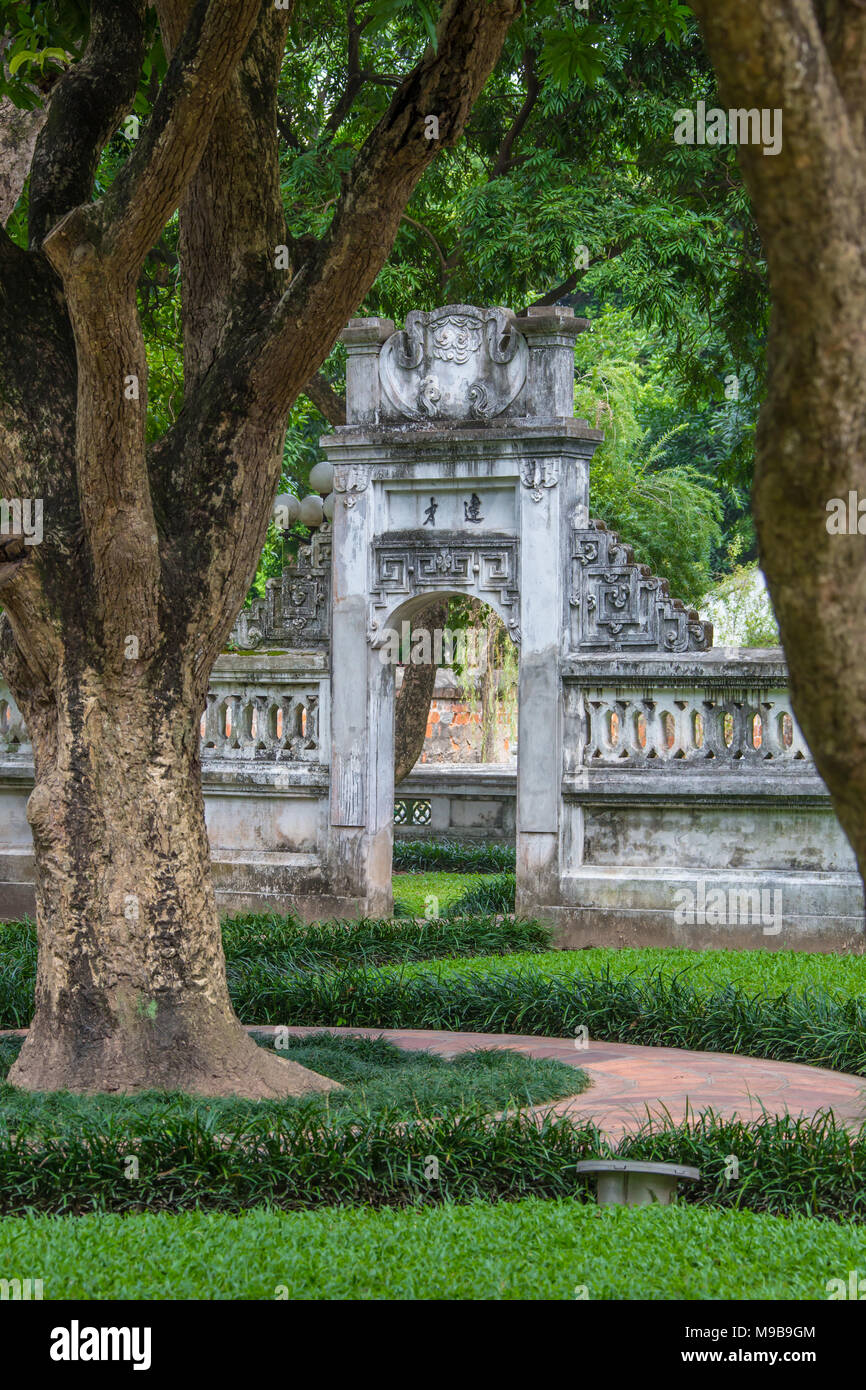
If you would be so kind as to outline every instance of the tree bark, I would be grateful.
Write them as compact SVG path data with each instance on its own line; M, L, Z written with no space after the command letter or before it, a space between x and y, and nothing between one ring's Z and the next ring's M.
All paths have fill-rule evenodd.
M866 13L862 6L833 0L818 8L806 0L692 0L717 74L722 102L728 108L764 108L783 112L783 145L779 155L764 155L760 146L742 144L737 152L768 260L772 313L768 352L768 395L760 415L753 500L760 552L790 671L793 708L857 858L861 875L866 873L866 575L861 534L832 534L828 529L828 502L854 494L866 500L866 259L862 234L866 218L866 98L862 80L866 57Z
M425 741L428 720L438 667L435 663L410 662L403 667L403 679L395 699L395 786L403 781L413 769L419 758ZM431 633L446 628L449 603L445 600L426 607L417 615L423 619L422 625Z
M189 702L134 684L122 690L84 672L48 715L28 721L36 758L37 783L27 805L36 854L39 951L35 1016L10 1077L12 1084L36 1090L54 1089L61 1077L66 1090L124 1092L140 1088L185 1089L211 1095L241 1094L261 1098L332 1089L335 1083L254 1044L240 1026L229 1003L220 931L208 866L208 846L200 778L198 722L182 712Z
M500 622L491 610L487 615L482 628L484 644L484 666L481 677L480 698L482 726L481 759L483 763L495 761L498 696L497 671L495 658L497 629Z
M520 7L519 0L445 0L433 48L396 90L390 108L365 144L348 179L331 227L291 278L274 268L274 244L284 241L275 130L276 88L287 15L258 0L160 0L159 15L169 66L150 120L106 195L90 202L99 152L133 100L143 48L145 4L92 0L90 40L82 61L58 80L32 162L30 250L24 253L0 229L0 495L45 500L44 538L24 554L6 545L1 566L0 666L31 730L36 783L27 808L35 842L39 952L36 1015L9 1081L31 1089L138 1090L160 1085L215 1095L275 1096L330 1088L334 1083L253 1046L231 1010L210 873L198 760L199 721L210 673L253 578L280 475L285 422L291 403L319 368L387 257L411 191L438 149L424 134L426 114L439 113L443 144L456 140ZM147 367L134 293L144 258L179 205L186 324L185 403L172 429L150 449L145 442Z
M36 141L44 123L46 113L43 107L25 111L20 110L7 98L0 99L0 227L5 226L16 206L28 174Z

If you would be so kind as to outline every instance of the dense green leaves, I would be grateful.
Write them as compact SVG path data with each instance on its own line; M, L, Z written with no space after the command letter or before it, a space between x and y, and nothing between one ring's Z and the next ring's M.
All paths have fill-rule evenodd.
M768 304L764 260L732 147L688 147L673 143L674 113L702 98L712 103L716 86L690 10L675 0L577 6L539 0L513 26L499 61L456 147L441 150L413 194L392 252L359 311L402 320L409 309L451 302L503 303L519 309L539 299L569 303L597 325L592 338L578 346L579 407L591 417L606 403L598 422L609 432L593 475L593 508L686 600L697 601L715 571L730 569L729 542L738 539L741 562L755 553L745 494L752 471L755 420L763 389L763 350ZM434 40L438 7L425 0L378 0L355 6L342 0L314 0L292 16L278 100L282 191L293 266L326 230L362 143L385 113L396 86ZM148 259L140 290L149 361L149 437L156 440L174 420L183 398L176 218ZM0 5L11 36L2 89L29 105L84 48L87 7L63 0L56 4ZM325 421L302 399L289 418L282 489L303 493ZM145 122L166 63L152 14L151 39L133 111ZM108 186L131 146L120 132L105 151L94 194ZM254 591L284 562L283 542L270 533ZM343 353L337 348L324 369L339 391L343 386ZM10 230L21 241L26 233L26 193Z

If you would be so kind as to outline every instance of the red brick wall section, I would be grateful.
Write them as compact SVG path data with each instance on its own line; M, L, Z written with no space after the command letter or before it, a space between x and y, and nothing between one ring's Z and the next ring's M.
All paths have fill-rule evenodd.
M429 714L425 742L419 761L420 765L442 763L477 763L481 761L482 728L480 710L473 708L458 697L446 696L434 697ZM496 762L511 762L516 755L516 746L507 712L497 706Z

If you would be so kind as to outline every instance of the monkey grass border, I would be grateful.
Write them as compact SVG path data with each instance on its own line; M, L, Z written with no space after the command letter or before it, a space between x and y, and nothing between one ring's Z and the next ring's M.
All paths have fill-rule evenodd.
M260 1205L289 1210L348 1204L406 1207L475 1200L515 1201L527 1196L594 1201L589 1183L577 1173L577 1164L591 1158L617 1156L698 1167L701 1177L680 1199L690 1204L743 1209L779 1215L799 1214L837 1220L866 1220L866 1125L854 1136L827 1111L808 1119L764 1116L752 1121L724 1120L708 1110L681 1123L652 1121L613 1144L594 1126L516 1112L497 1118L469 1110L458 1116L409 1122L380 1118L340 1124L298 1114L290 1119L260 1117L233 1127L211 1126L201 1117L143 1117L141 1124L111 1120L80 1124L59 1135L41 1135L35 1127L0 1139L0 1214L213 1210L243 1211Z

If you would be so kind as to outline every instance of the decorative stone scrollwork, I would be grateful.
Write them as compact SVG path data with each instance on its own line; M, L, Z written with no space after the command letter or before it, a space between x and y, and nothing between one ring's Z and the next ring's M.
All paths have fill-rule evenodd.
M430 312L411 311L407 316L405 330L394 333L385 343L379 356L379 372L386 415L423 421L485 419L501 414L515 399L525 383L529 350L509 311L497 308L480 309L464 305L454 305Z
M545 490L555 487L559 480L559 475L550 463L544 462L540 464L535 460L531 460L522 467L521 480L524 486L529 490L533 501L537 503L542 500Z
M334 491L339 494L344 495L347 508L353 508L357 500L357 495L365 491L368 485L368 471L362 467L340 466L335 469L334 482Z
M402 532L373 543L370 614L367 637L372 646L379 647L385 642L387 616L406 599L437 590L451 590L475 596L486 602L495 601L512 639L519 644L518 540L514 537L490 535L483 538L467 537L459 533L437 536L435 543L426 533Z
M240 614L232 631L231 640L238 648L255 650L263 646L275 648L320 648L328 646L330 640L331 528L323 527L313 535L310 545L302 546L294 563L287 565L281 577L267 581L265 597L254 602Z
M635 562L633 552L600 522L594 522L589 529L572 531L570 604L572 608L571 641L574 650L617 651L639 650L673 652L707 650L712 644L712 625L702 621L698 613L670 596L666 581L652 575L648 568Z
M659 768L666 763L679 768L749 764L756 765L809 763L809 752L792 712L789 695L786 689L769 690L757 687L729 692L711 692L661 684L649 691L629 695L610 687L581 694L584 731L582 762L588 766L610 766L620 770Z

